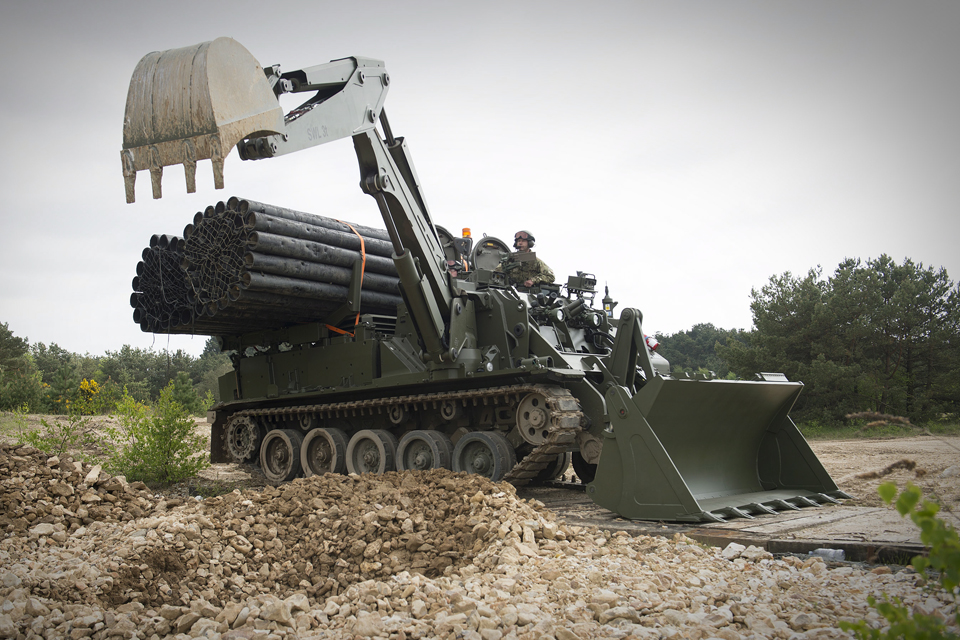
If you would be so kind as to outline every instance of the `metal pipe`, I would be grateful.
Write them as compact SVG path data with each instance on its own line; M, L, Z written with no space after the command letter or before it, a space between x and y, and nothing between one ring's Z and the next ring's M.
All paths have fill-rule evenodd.
M267 254L351 268L361 257L360 252L324 244L257 231L249 233L246 244L248 249ZM391 259L374 255L366 255L365 271L395 276L397 275L396 267Z
M303 221L294 221L257 212L249 212L245 217L245 226L250 230L263 232L322 243L347 249L359 251L361 247L360 237L349 230L345 232L328 228L324 226ZM364 251L369 255L377 255L389 258L393 252L393 248L390 242L376 238L360 235L364 241Z
M309 262L253 252L248 252L244 257L246 269L250 271L291 277L315 281L350 286L353 270L350 268L327 264ZM399 295L399 277L384 275L376 273L365 273L362 284L364 290L380 291Z
M267 204L251 200L238 200L236 210L243 215L250 211L263 213L273 216L301 222L305 222L322 226L346 233L352 233L351 229L345 223L326 217ZM358 224L350 222L356 231L365 237L375 238L386 241L390 239L385 230Z
M241 278L241 288L282 294L297 298L311 298L343 303L347 300L348 288L344 286L252 272L247 272ZM361 306L368 305L385 309L394 308L403 301L399 295L394 295L373 291L361 290Z

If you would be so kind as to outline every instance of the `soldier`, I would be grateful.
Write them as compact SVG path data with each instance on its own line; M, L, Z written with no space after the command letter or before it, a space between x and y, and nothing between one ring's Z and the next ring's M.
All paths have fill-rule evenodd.
M506 269L509 284L529 288L542 283L553 283L555 279L554 273L539 257L532 260L518 260ZM514 247L518 253L529 253L535 242L534 236L528 230L520 230L515 235ZM503 271L503 265L497 267L497 271Z

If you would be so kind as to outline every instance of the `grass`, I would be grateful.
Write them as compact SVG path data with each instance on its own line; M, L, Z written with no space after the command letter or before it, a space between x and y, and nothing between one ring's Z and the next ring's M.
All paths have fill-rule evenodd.
M41 426L40 421L40 416L31 415L18 411L2 411L0 414L0 442L22 443L22 432L35 431Z
M18 432L18 423L21 418L17 413L10 411L2 411L0 414L0 435L14 437Z

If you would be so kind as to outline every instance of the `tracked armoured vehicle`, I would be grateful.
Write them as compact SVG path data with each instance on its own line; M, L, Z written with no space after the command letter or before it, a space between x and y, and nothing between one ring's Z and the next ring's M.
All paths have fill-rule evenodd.
M387 231L375 232L233 197L199 214L182 238L157 241L186 251L206 220L224 219L223 235L256 228L255 251L245 256L245 275L205 302L198 301L195 260L182 259L183 274L169 273L163 282L182 278L191 303L157 321L142 292L134 293L141 326L152 331L187 331L219 336L223 350L231 354L235 369L220 380L221 401L213 410L212 460L258 462L269 480L279 483L306 474L449 468L520 484L557 478L571 461L595 502L627 518L709 522L833 502L843 496L788 416L803 386L774 373L753 382L672 376L647 346L639 310L625 307L615 319L609 296L598 306L595 277L581 272L561 286L517 287L509 283L510 249L500 240L456 238L434 223L405 141L392 133L383 108L390 78L381 61L356 57L282 74L278 66L262 68L247 50L229 38L148 55L140 61L130 82L121 155L128 202L134 202L137 171L150 170L154 197L160 197L163 166L184 164L188 192L194 192L197 161L211 159L217 188L223 188L223 159L234 146L244 160L267 159L347 137L352 139L359 163L361 189L375 200ZM326 244L316 241L317 228L333 229L353 262L335 273L323 267ZM374 259L385 245L396 286L393 300L371 296ZM299 241L262 242L271 233L258 226L275 219L296 223L286 234ZM302 105L284 114L277 99L286 92L307 95ZM267 246L284 246L295 262L281 267ZM296 285L294 274L311 282ZM206 279L220 278L215 267Z

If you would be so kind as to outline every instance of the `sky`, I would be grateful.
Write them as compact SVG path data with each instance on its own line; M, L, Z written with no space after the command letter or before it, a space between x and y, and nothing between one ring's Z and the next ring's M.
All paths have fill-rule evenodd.
M960 2L944 1L827 0L529 1L300 2L284 6L258 2L0 2L0 120L3 124L0 221L0 317L18 337L92 355L133 347L201 352L207 337L141 333L128 305L137 263L152 234L180 234L195 212L233 195L382 228L375 200L361 193L353 146L348 139L265 161L243 162L234 150L226 160L224 191L214 190L210 161L199 162L196 194L186 194L181 167L165 168L162 200L151 199L149 173L138 174L136 204L125 204L120 152L127 87L138 60L146 54L228 36L243 44L264 66L276 63L287 72L351 55L383 59L392 79L385 106L394 133L408 142L434 221L456 234L463 228L508 240L522 227L537 236L536 250L562 280L579 270L594 274L620 304L642 310L645 332L677 333L708 322L724 329L751 328L750 293L781 273L803 274L820 264L826 277L846 258L908 258L960 277Z

